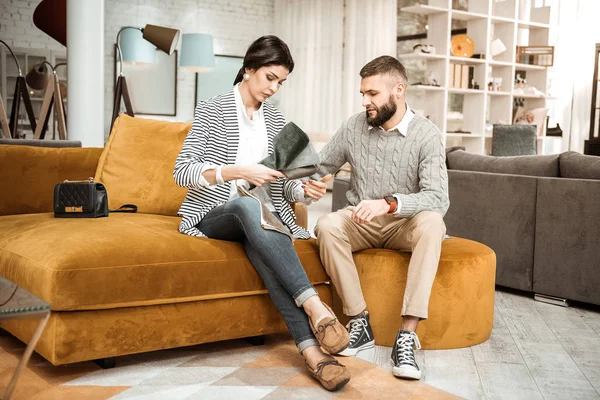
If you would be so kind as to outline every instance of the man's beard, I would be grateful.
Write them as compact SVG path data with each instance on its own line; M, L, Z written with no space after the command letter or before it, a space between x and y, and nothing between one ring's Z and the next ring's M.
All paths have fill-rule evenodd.
M380 107L373 105L371 106L372 110L374 108L377 114L372 118L370 117L368 109L366 112L367 123L373 127L377 127L381 126L386 122L393 117L397 110L397 106L392 96L391 95L388 102Z

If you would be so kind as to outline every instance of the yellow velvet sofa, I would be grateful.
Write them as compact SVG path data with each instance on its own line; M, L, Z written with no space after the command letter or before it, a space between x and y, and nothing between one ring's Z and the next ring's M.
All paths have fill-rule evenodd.
M175 185L172 176L173 165L190 125L134 118L123 115L117 121L105 148L50 148L0 145L0 275L23 287L51 304L53 314L35 350L56 365L236 338L250 337L287 331L286 326L269 297L261 280L246 257L242 246L236 243L186 236L177 231L180 218L175 215L187 191ZM108 218L90 219L54 219L52 212L53 185L66 179L74 180L92 177L106 186L111 210L127 202L138 205L138 214L113 213ZM297 240L295 245L301 261L322 299L331 304L331 290L314 241ZM26 343L33 334L38 321L16 320L2 322L0 327ZM298 223L306 226L306 208L296 208Z

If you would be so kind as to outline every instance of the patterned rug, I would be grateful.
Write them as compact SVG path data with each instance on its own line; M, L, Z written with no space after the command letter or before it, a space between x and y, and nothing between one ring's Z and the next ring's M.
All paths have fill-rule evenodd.
M396 399L454 399L459 398L421 382L403 381L393 377L390 372L357 357L341 358L342 362L351 370L352 379L342 391L332 393L322 389L318 382L308 375L303 361L289 335L267 336L265 345L253 346L242 340L236 340L120 357L115 368L103 370L91 362L85 362L55 367L35 353L17 384L13 399L33 400L94 399L194 400L261 399ZM8 334L0 335L0 398L25 348L24 344Z

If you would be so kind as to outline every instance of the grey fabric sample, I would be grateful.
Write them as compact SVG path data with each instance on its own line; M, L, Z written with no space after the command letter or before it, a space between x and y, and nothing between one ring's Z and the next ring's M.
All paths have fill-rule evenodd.
M319 164L319 156L305 132L292 122L288 122L282 129L279 134L274 137L273 142L273 153L259 162L268 167L280 171L285 174L288 179L296 179L309 176L316 172Z
M532 176L559 177L559 155L518 156L510 157L497 157L474 154L459 150L448 153L447 157L449 169L468 171L473 171L510 174Z
M27 139L12 139L0 138L0 144L13 145L35 146L38 147L65 148L82 147L81 141L57 140L49 140Z
M600 180L568 179L564 178L554 179L538 178L534 279L533 290L537 293L549 295L591 303L600 304L600 211L598 200L600 196Z
M292 122L288 122L282 129L273 139L273 153L259 162L260 163L272 169L277 170L285 174L288 179L297 179L309 176L313 174L317 171L319 163L319 156L314 148L305 132ZM248 190L238 187L240 195L253 197L258 200L261 206L261 223L264 229L269 229L276 230L287 235L293 240L290 230L264 205L271 203L270 186L266 185L261 187L252 187Z
M484 244L493 249L497 255L496 284L499 285L531 292L533 287L533 268L536 221L535 217L537 178L502 174L449 170L449 190L451 205L444 219L447 227L447 234L474 240Z
M261 211L261 226L265 229L275 230L286 235L293 241L294 239L292 234L288 227L267 208L265 198L271 200L264 187L257 187L250 191L239 185L237 189L240 196L246 196L251 197L258 201Z
M535 125L493 125L492 148L492 156L510 156L533 155L537 154L537 129Z
M600 156L584 155L580 153L571 151L560 154L559 158L560 168L560 176L566 178L589 179L593 179L600 180Z

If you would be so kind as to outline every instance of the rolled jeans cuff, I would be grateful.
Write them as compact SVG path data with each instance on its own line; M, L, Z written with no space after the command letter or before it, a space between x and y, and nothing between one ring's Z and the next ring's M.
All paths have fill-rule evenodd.
M301 353L307 348L313 346L319 346L319 345L318 341L314 338L311 338L303 340L301 342L297 343L297 346L299 350L299 353Z
M310 298L314 296L318 296L318 294L315 289L311 286L310 285L300 290L294 297L295 303L297 307L301 307L304 302Z

